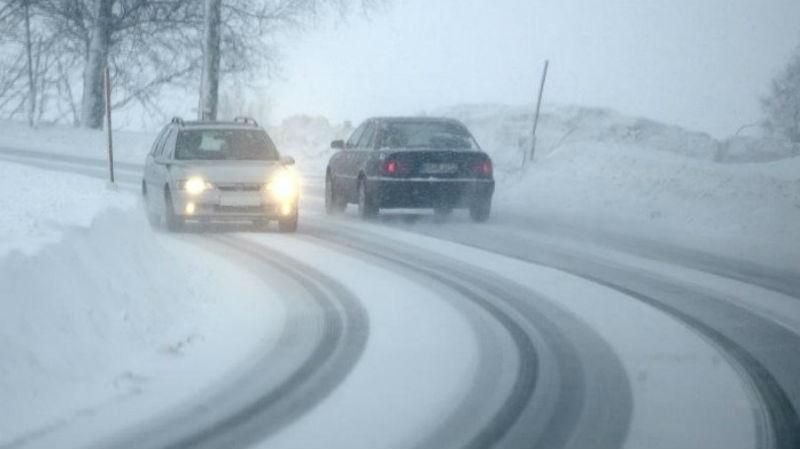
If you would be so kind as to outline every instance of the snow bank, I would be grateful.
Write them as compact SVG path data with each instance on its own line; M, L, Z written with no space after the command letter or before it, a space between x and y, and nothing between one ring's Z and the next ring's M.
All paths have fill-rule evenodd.
M107 160L107 137L104 131L83 129L59 125L41 125L33 131L27 126L16 122L0 121L0 149L7 148L22 150L28 150L92 158L102 160ZM145 132L119 131L115 130L113 134L114 155L116 161L138 164L143 164L144 159L157 135L157 131Z
M595 144L593 145L568 145L559 154L540 160L525 176L508 176L497 189L498 210L546 221L564 221L583 227L627 233L669 243L705 249L743 259L751 259L800 271L800 183L800 157L769 163L727 165L691 159L668 153L644 152L639 148L627 145Z
M136 198L131 195L123 195L105 188L102 182L93 179L75 175L63 175L10 163L0 163L0 229L0 257L14 250L30 254L35 252L44 245L60 241L65 230L74 227L88 227L93 219L101 210L111 207L129 210L136 206Z
M498 168L496 203L497 215L510 214L528 216L535 220L565 222L590 229L611 230L675 244L700 248L732 256L800 270L800 159L797 147L773 140L741 137L718 141L707 135L642 119L630 118L609 110L569 107L546 108L541 119L537 142L537 162L525 173L520 172L521 149L528 146L532 117L526 108L495 105L475 105L452 108L438 112L461 119L472 129L483 148L492 154Z
M0 354L0 402L4 414L0 422L0 446L28 443L73 422L125 403L155 395L140 413L144 417L219 377L246 358L270 334L280 332L283 310L259 278L204 250L152 232L132 194L106 190L103 182L75 175L47 172L0 162L0 218ZM108 424L107 428L136 419L137 413L129 413ZM187 371L188 377L173 378L178 367ZM163 379L172 376L175 385L165 389Z
M775 139L748 137L732 137L725 140L717 140L705 133L693 131L643 118L630 117L608 109L553 105L545 105L542 110L537 135L537 155L544 157L555 154L566 147L582 143L603 145L608 144L623 145L638 148L642 151L669 153L695 159L725 163L742 162L766 162L800 155L800 148ZM493 155L501 167L512 170L520 166L523 149L529 148L533 119L533 112L530 106L488 105L464 105L438 110L434 114L454 117L463 121L473 132L486 151Z

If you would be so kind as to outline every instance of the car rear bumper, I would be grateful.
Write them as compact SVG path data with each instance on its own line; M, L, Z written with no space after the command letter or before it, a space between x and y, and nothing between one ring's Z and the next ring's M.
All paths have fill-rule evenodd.
M477 201L489 200L494 192L494 179L452 178L413 178L409 179L385 178L377 178L367 181L367 189L381 208L434 208L438 207L453 208L465 208Z

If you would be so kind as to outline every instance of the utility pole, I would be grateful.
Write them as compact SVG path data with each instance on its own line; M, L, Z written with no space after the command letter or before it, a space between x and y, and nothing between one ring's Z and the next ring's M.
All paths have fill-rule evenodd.
M540 111L544 88L549 66L549 60L546 60L544 66L542 74L538 96L535 113L533 126L532 133L530 153L529 158L527 158L527 162L533 163L535 153L536 145L536 135L540 113Z
M220 68L221 22L221 6L222 0L205 0L205 32L201 86L199 120L216 120L218 104L218 92Z
M114 172L113 147L112 134L111 109L111 87L110 72L108 66L105 66L104 73L105 106L106 114L106 123L107 139L110 183L113 185L115 181Z

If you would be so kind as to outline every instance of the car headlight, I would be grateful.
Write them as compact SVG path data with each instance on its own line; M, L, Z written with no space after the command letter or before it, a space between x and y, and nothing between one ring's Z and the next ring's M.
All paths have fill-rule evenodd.
M204 192L204 191L212 189L213 187L210 183L206 181L201 177L195 176L183 181L178 181L178 188L186 192L191 195L198 195Z
M298 183L296 178L290 172L281 172L273 177L273 178L266 186L266 188L273 197L281 201L287 201L292 200L297 196L298 190Z

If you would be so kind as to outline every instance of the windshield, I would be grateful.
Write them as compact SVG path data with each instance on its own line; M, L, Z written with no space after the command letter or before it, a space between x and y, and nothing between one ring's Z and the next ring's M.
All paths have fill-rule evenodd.
M203 129L199 130L184 130L178 133L175 156L176 160L254 160L267 161L278 160L279 156L274 145L264 130L224 129Z
M451 122L419 121L410 121L408 122L389 122L384 124L381 130L378 146L384 148L423 148L476 150L480 149L470 133L460 124Z

